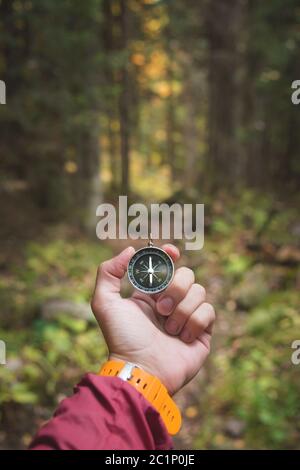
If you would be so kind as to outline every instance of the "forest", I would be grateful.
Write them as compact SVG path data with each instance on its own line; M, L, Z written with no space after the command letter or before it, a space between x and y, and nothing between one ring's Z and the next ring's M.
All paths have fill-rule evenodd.
M177 400L183 412L184 423L175 445L181 449L300 449L300 366L292 363L292 342L300 339L299 294L300 230L299 207L300 159L300 107L292 99L294 82L300 79L300 9L299 0L197 0L0 0L0 78L6 89L6 104L0 104L0 339L7 344L7 364L0 366L0 449L21 449L27 447L36 429L51 416L58 402L72 391L73 386L87 370L98 371L107 350L89 308L98 264L130 243L126 240L99 240L96 235L96 207L103 202L118 204L120 194L128 196L128 203L205 203L205 246L199 251L185 251L183 241L175 241L182 253L180 263L193 268L198 281L205 286L211 302L216 306L217 319L211 357L198 376L178 394ZM144 246L142 241L135 241L134 247Z

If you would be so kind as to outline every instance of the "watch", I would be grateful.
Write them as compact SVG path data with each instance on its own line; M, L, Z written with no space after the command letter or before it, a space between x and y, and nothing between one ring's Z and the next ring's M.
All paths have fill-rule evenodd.
M102 367L98 375L107 376L116 376L129 383L145 397L159 413L170 435L175 435L180 429L182 420L180 411L177 406L168 393L166 387L162 384L158 378L146 372L137 365L133 363L124 361L108 360Z
M150 235L148 246L137 250L128 263L127 271L129 280L136 289L147 294L155 294L161 292L167 288L173 279L174 273L174 265L172 260L168 253L162 249L154 246Z

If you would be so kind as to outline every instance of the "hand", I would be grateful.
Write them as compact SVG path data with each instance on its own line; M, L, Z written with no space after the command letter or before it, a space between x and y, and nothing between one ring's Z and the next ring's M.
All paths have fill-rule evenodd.
M108 346L110 359L122 360L135 363L151 374L157 376L167 388L170 394L175 393L197 373L209 354L212 329L215 318L215 313L213 307L205 301L205 289L195 282L193 270L183 267L177 269L172 282L165 291L154 296L147 295L137 291L129 298L125 299L121 297L120 292L121 280L126 272L128 263L135 251L131 246L123 251L117 256L101 264L98 270L95 289L91 304L93 311L102 331ZM166 245L162 248L176 261L179 257L179 250L174 245Z

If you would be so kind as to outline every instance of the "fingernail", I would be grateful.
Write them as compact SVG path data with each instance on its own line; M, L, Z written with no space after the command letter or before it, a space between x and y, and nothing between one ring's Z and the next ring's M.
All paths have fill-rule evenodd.
M167 314L171 312L174 304L173 299L170 297L166 297L164 298L158 302L158 308L160 313Z
M174 335L176 334L178 330L178 326L179 326L177 322L173 319L169 321L168 321L167 325L167 329L169 333Z
M184 330L182 333L181 338L184 342L191 342L192 337L189 331L188 330Z

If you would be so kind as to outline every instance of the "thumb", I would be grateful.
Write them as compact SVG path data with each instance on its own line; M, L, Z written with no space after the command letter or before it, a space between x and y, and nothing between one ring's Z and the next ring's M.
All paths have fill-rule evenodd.
M116 294L120 292L121 284L121 280L124 276L126 272L128 263L130 259L133 255L135 251L133 247L129 247L124 250L118 255L111 259L104 262L99 266L97 276L96 282L95 293L97 296L97 293L106 295L112 293Z

